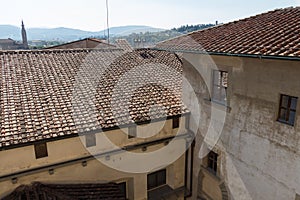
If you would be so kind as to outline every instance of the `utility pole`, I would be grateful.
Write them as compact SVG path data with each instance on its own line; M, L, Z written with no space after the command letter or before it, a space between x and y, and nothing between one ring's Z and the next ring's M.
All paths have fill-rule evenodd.
M108 40L107 38L108 44L110 44L110 39L109 24L109 9L108 0L106 0L106 4L107 16L107 28L108 38L107 36Z

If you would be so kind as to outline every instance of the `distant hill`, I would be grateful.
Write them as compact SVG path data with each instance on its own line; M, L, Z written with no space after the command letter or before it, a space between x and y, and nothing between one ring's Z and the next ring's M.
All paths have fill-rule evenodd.
M104 30L97 32L92 32L75 29L61 27L59 28L26 28L27 32L28 40L43 40L50 41L54 40L67 41L71 41L89 37L102 37L108 33ZM158 32L164 30L147 26L121 26L119 27L111 27L110 32L111 36L124 36L129 35L133 33ZM19 27L8 25L0 25L0 38L11 38L15 40L21 40L21 31Z
M9 38L16 39L20 40L21 36L20 28L19 28L15 26L7 25L0 25L0 39L5 39Z
M173 31L178 32L184 34L195 31L211 27L215 26L215 24L200 24L196 25L184 25L178 28L176 28L170 29Z
M163 29L155 28L147 26L121 26L119 27L114 27L110 28L110 34L115 37L116 36L126 36L134 33L138 33L155 32L159 32L165 30ZM99 32L98 31L98 35L103 36L105 31L105 34L107 34L107 30L104 30Z
M157 32L150 32L152 31L142 33L138 32L139 33L132 33L128 35L124 36L120 36L112 37L111 41L114 41L118 39L125 39L135 48L152 47L156 45L158 43L162 41L166 40L179 36L183 34L186 34L190 32L199 30L215 26L215 24L200 24L196 25L185 25L178 28L174 28L170 30L165 30Z

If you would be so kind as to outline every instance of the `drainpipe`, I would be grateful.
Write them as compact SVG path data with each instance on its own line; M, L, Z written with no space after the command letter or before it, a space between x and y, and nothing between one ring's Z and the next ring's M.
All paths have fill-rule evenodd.
M195 138L191 138L193 139L192 143L189 143L192 141L187 141L186 145L187 149L185 156L185 188L188 189L188 178L187 178L189 175L190 180L189 185L190 189L186 191L189 193L185 194L185 195L184 199L192 197L193 191L193 174L194 156L195 142ZM193 137L195 134L189 129L190 115L186 117L186 128L191 135L192 133ZM190 172L188 175L188 169L189 155L190 154Z

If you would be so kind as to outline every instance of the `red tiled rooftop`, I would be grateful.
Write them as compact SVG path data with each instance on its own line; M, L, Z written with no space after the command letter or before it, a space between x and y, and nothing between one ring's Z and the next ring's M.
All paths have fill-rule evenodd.
M133 51L133 48L126 39L117 39L115 42L115 44L118 48L123 49L123 50L128 52Z
M150 50L139 50L127 53L120 50L96 50L79 49L75 50L53 50L31 51L0 51L0 144L0 148L24 143L99 130L108 129L136 122L140 122L156 119L175 116L187 112L181 100L181 82L182 64L176 55L167 52ZM165 110L153 108L153 104L163 106ZM145 85L138 85L144 81ZM130 94L132 87L134 91Z
M279 9L251 17L237 21L194 32L186 35L175 38L159 43L155 48L176 51L198 51L212 53L239 54L264 55L271 56L300 57L300 7L292 8Z
M125 200L125 193L120 189L118 185L113 183L101 184L45 184L37 182L30 185L23 185L18 187L17 189L7 196L2 199L5 200L13 200L17 199L30 200L50 200L48 199L66 200L88 199L95 200Z
M109 44L104 40L99 39L95 38L86 38L84 39L78 40L53 46L45 48L46 49L76 49L89 48L106 49L115 49L117 48L115 45ZM90 42L93 42L91 45Z

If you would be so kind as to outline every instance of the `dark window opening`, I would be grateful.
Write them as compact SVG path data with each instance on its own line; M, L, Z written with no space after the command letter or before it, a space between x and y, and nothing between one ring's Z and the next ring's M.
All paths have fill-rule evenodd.
M298 98L286 95L281 95L280 104L279 110L278 121L284 123L291 125L294 125L296 116L296 111Z
M96 146L96 135L94 134L90 134L85 136L86 140L86 147L91 147Z
M147 189L150 190L161 186L166 185L166 169L164 169L150 174L148 174L147 179Z
M217 173L217 168L218 154L214 153L216 152L211 151L208 155L208 164L207 166L209 170L210 171L214 174L216 175Z
M228 78L228 72L224 71L213 70L213 79L212 96L212 101L226 105L227 101L227 96Z
M34 146L36 159L43 158L48 156L47 145L46 143L38 143L40 144L35 144Z
M118 185L120 190L123 195L124 193L124 199L127 199L127 183L125 182L120 183Z
M140 53L140 55L145 59L155 58L155 56L150 53L146 52Z
M134 124L134 126L130 126L128 129L128 137L129 139L134 138L138 137L137 136L137 128Z
M179 128L180 122L180 118L178 117L174 118L173 117L172 124L173 129L178 128Z

